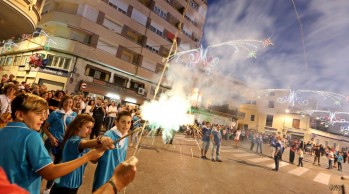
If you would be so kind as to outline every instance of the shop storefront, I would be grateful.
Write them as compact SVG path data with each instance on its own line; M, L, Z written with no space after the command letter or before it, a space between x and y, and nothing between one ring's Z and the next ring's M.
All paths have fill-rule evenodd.
M93 82L91 82L81 81L80 86L80 91L84 92L86 96L97 97L103 97L103 99L110 99L123 104L129 105L133 107L141 105L146 99L145 95L138 94L136 91L123 87L115 85L111 83L106 82L94 79Z

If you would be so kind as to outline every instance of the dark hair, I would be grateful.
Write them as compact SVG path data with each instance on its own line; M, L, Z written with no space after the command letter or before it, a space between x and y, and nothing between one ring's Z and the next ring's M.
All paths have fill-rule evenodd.
M14 88L16 91L16 86L13 84L7 84L4 88L3 93L6 94L7 94L8 90L11 90L9 89Z
M65 92L61 90L57 90L54 94L55 97L58 97L59 93L63 93L64 96L65 94Z
M91 116L88 114L79 114L69 125L65 133L63 142L62 147L63 147L66 141L70 138L75 135L76 131L77 131L86 123L90 122L95 123L95 119Z
M17 111L21 111L25 113L27 113L30 111L47 111L48 107L48 104L46 100L36 95L30 94L19 94L19 95L15 97L11 103L11 116L14 121L16 118L15 114Z
M121 118L121 117L126 116L128 116L132 118L131 113L128 111L121 111L121 112L117 114L117 116L115 120L118 122Z
M67 95L63 96L63 97L60 102L58 106L58 107L60 110L63 106L64 102L70 99L74 99L70 96L68 95Z

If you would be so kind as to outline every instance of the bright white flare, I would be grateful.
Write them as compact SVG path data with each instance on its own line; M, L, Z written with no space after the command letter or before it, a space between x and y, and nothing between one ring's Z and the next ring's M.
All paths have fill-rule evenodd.
M174 133L179 130L179 126L189 124L193 124L194 120L192 119L194 118L187 114L190 109L191 105L190 103L190 99L187 99L182 89L174 89L166 93L161 94L159 100L154 100L150 102L145 102L143 106L141 106L142 114L142 118L148 121L152 129L162 128L162 135L165 142L173 137Z

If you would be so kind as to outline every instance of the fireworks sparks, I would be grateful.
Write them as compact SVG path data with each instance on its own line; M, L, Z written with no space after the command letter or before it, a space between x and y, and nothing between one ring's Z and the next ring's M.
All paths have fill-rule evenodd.
M288 95L279 97L277 98L277 102L282 103L288 103L294 106L297 104L303 106L307 106L309 103L309 95L315 94L319 96L325 101L330 101L333 105L338 106L342 106L344 102L348 102L347 98L349 97L343 95L331 92L324 91L304 90L279 89L267 89L263 90L259 90L255 92L256 95L259 100L262 96L268 96L273 92L277 92L288 93Z
M205 50L202 46L198 49L191 50L178 53L172 56L170 61L178 63L185 65L188 69L195 70L200 70L204 71L207 75L211 75L212 69L218 65L220 60L219 58L215 56L215 49L225 46L229 46L233 47L233 53L238 54L241 50L247 52L247 58L256 58L256 54L258 49L258 45L263 45L264 48L273 45L273 44L270 38L263 41L257 40L236 40L223 43L211 46L208 46Z
M179 130L179 126L193 123L194 119L189 115L187 113L190 108L190 102L186 98L184 94L178 93L174 90L161 95L159 100L154 100L150 102L145 102L141 108L142 112L142 119L149 121L149 126L152 130L156 130L160 128L162 129L162 133L163 141L167 144L173 137L175 132Z

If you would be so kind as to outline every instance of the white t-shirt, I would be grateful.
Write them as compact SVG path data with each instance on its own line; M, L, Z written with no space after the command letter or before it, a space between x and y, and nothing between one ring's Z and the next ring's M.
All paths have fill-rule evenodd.
M235 140L239 140L239 139L241 132L239 129L236 133L234 140L235 138Z
M108 108L108 113L108 117L116 117L117 107L115 106L110 105ZM110 112L115 112L113 113L109 113Z
M1 107L0 114L1 114L5 113L8 108L9 113L10 111L11 113L11 101L5 94L1 94L3 95L0 95L0 101L1 105L0 103Z

